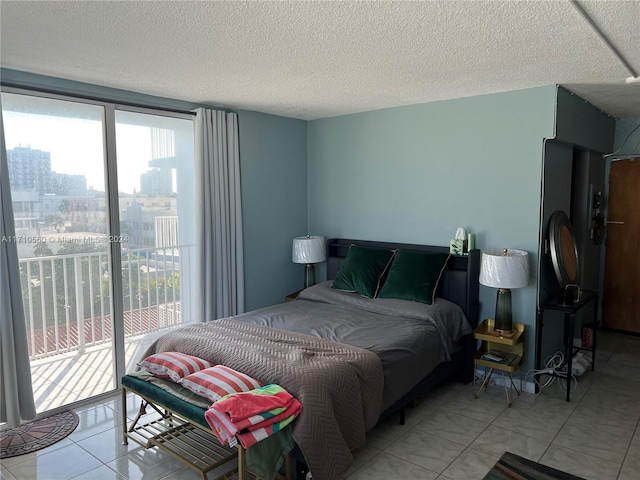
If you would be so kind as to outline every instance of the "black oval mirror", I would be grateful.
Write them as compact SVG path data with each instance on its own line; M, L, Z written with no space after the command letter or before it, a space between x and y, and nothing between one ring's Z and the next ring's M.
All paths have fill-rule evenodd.
M562 290L568 285L578 285L579 281L579 267L578 254L572 226L570 220L564 212L559 210L553 213L550 219L548 235L551 259L555 274Z

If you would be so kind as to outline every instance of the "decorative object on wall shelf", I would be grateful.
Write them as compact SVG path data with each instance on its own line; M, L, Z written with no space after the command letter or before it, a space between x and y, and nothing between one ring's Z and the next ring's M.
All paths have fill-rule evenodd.
M475 234L471 233L468 233L467 238L467 252L471 251L471 250L475 249Z
M520 288L527 286L529 279L528 254L524 251L513 249L504 249L502 250L488 250L483 252L482 256L480 276L479 280L482 285L498 288L496 304L495 325L495 330L508 333L513 330L512 313L511 289Z
M463 255L465 252L466 242L467 240L466 235L467 237L466 231L463 227L459 227L456 232L455 238L450 241L450 254L455 255Z
M464 242L465 241L461 240L452 239L450 242L450 254L455 255L463 255L464 249Z
M308 235L303 237L297 237L293 239L292 260L294 263L305 264L305 288L315 284L315 277L314 264L322 262L326 260L325 240L323 236L314 236Z

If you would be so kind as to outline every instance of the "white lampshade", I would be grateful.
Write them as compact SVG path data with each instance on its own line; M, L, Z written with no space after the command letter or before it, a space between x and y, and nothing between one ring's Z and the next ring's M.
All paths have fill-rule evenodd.
M509 289L521 288L527 286L529 281L529 274L528 255L525 251L514 249L506 249L502 250L487 250L483 252L479 282L484 285L489 287Z
M325 261L326 257L325 248L325 240L323 236L306 236L304 237L297 237L293 239L292 260L294 263L311 264Z

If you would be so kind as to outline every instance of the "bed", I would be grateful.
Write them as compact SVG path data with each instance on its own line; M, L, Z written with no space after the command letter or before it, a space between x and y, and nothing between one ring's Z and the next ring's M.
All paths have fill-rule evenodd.
M478 291L479 251L473 250L468 255L448 257L445 269L439 274L435 301L430 305L398 298L367 298L356 292L342 291L331 288L334 279L344 273L351 252L357 248L368 251L419 252L429 254L448 254L448 247L442 247L337 239L328 241L327 281L303 290L297 300L226 319L190 325L162 336L145 352L144 356L159 352L178 351L231 367L265 383L278 383L302 402L303 412L294 423L293 432L296 449L317 480L332 480L339 477L352 463L351 451L365 443L365 434L379 419L404 409L407 404L453 374L466 383L472 380L474 344L470 335L478 322ZM386 266L385 274L388 281L392 272ZM148 400L153 401L154 394L146 392Z

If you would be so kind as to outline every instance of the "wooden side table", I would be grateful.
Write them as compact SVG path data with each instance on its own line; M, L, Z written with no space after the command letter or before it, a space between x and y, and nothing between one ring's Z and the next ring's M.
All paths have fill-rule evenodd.
M514 334L510 336L499 335L494 329L495 319L485 319L474 331L474 338L483 342L474 357L474 365L476 369L480 366L485 368L485 375L480 387L476 390L476 375L474 374L473 386L474 390L474 397L477 399L483 388L487 388L492 375L496 370L501 372L504 380L508 379L509 387L504 384L509 408L512 404L514 389L518 396L522 389L522 376L520 380L520 389L516 387L513 378L513 374L522 364L524 353L524 342L525 324L513 323ZM500 352L513 357L507 362L492 361L482 357L489 351Z

